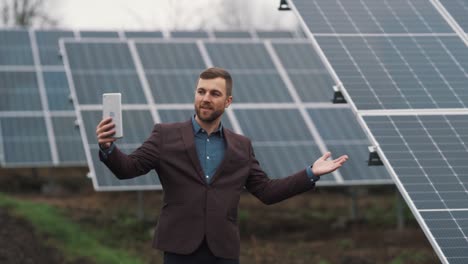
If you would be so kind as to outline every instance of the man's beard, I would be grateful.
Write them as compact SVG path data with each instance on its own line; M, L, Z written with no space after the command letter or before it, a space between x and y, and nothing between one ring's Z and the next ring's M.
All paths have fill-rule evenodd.
M201 106L197 106L199 107L195 107L195 110L198 118L202 121L206 123L211 123L215 121L217 119L224 113L224 109L217 110L212 112L208 117L202 117L201 112ZM211 107L210 109L212 110Z

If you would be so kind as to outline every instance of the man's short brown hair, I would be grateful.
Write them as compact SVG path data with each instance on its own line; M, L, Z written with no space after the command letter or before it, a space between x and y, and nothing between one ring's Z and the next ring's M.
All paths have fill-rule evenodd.
M217 67L212 67L203 71L199 76L200 79L204 79L205 80L210 79L214 79L219 77L225 80L226 84L226 95L231 97L232 93L232 89L233 83L231 75L225 69Z

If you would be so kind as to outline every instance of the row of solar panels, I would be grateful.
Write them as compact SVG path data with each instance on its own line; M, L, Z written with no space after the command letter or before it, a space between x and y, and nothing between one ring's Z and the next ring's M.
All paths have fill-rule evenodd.
M312 39L316 49L322 54L324 63L329 63L328 70L352 107L353 111L363 128L367 131L381 158L396 184L443 263L468 263L468 231L467 227L468 213L468 166L466 162L468 158L468 40L467 36L468 0L399 1L349 0L328 1L324 0L295 0L290 3L298 14L306 34Z
M380 168L368 168L366 164L368 141L353 119L349 120L350 143L338 135L317 142L317 136L310 133L306 120L324 111L336 120L342 120L341 114L351 118L349 107L336 109L330 102L333 93L331 80L307 41L299 39L256 40L252 39L224 40L175 40L137 40L83 39L78 41L68 40L66 44L68 80L62 65L50 66L41 62L57 60L57 36L40 42L48 44L36 49L34 38L27 40L30 46L10 41L10 45L5 45L1 52L21 50L18 54L32 54L33 65L13 66L3 63L0 68L2 86L6 92L0 113L2 161L3 166L66 166L83 163L86 157L97 189L137 189L160 188L156 175L128 181L118 181L95 160L97 147L93 131L101 115L101 94L105 92L122 92L125 114L128 125L125 138L121 143L123 148L129 151L137 147L148 135L154 122L187 120L193 111L193 89L199 72L207 66L206 53L210 56L211 62L230 69L234 75L235 85L235 110L230 115L234 117L236 130L259 140L254 141L258 155L267 171L274 177L280 177L304 167L324 151L317 146L321 144L339 152L355 151L360 156L341 174L330 178L326 184L390 183L388 174ZM268 128L280 126L273 139L265 135L259 138L257 130L249 129L250 124L249 117L277 112L297 124L291 132L278 120L265 117L264 126ZM81 115L84 145L75 121L75 107L70 99L69 81L73 85L77 112ZM314 121L321 132L325 122ZM298 136L298 140L289 140L290 133ZM278 69L278 60L285 72L281 74ZM27 33L39 40L37 32ZM259 117L252 127L264 119ZM280 167L279 160L288 161ZM230 119L224 122L230 127Z
M230 70L234 79L234 104L223 122L228 127L251 138L261 163L271 177L278 178L292 173L304 167L327 150L332 150L337 154L349 152L355 153L355 158L346 169L322 181L321 184L376 184L389 183L387 174L381 167L367 167L368 141L353 117L348 106L338 108L331 103L333 92L331 81L309 43L302 41L282 40L218 41L212 40L200 41L192 40L176 41L139 40L135 41L65 40L62 45L71 86L79 114L83 121L82 132L88 145L86 149L95 188L100 190L131 189L160 189L160 184L154 172L139 178L123 181L118 180L96 159L97 145L93 129L101 117L99 96L106 92L122 92L125 112L124 119L129 121L126 132L127 136L118 145L128 152L137 147L149 134L154 123L188 120L192 114L194 89L198 74L205 68L212 65L221 65ZM338 123L346 123L346 129L340 129L333 123L327 124L328 118Z

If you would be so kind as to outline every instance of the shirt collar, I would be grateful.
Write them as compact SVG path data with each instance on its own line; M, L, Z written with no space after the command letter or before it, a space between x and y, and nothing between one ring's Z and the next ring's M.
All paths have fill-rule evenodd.
M201 131L203 132L204 131L195 119L195 115L193 115L191 119L192 121L192 123L193 131L195 135ZM221 122L217 130L214 131L213 134L219 133L220 136L223 137L223 127Z

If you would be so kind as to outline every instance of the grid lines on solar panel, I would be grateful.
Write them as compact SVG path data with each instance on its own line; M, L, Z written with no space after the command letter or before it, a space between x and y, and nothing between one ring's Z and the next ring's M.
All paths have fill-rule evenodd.
M15 66L33 66L34 64L30 39L29 34L27 30L2 30L0 33L0 65Z
M441 116L401 116L365 117L365 121L388 159L390 164L411 197L417 209L433 209L468 208L468 171L466 161L468 157L468 147L465 142L468 138L468 116Z
M8 166L20 166L23 164L27 164L31 166L39 166L45 164L51 164L52 160L51 156L50 143L48 139L44 117L23 117L19 118L15 117L4 117L0 119L0 127L3 140L4 160Z
M206 68L203 58L195 42L185 43L172 42L166 43L140 43L136 42L136 47L155 102L158 103L192 103L193 101L195 87L198 76L201 71Z
M321 108L319 109L308 109L308 113L315 124L328 150L332 153L333 157L338 157L346 154L351 157L349 161L340 170L341 175L345 181L370 180L390 180L390 176L383 166L368 166L369 151L367 146L371 145L364 132L358 123L350 108Z
M310 43L277 43L273 42L273 46L296 90L301 99L302 102L331 102L333 95L333 82L329 74L311 46Z
M212 62L215 66L220 66L227 69L232 75L234 84L233 95L235 102L242 103L262 103L285 102L292 102L292 99L271 58L263 43L247 43L206 43L205 45Z
M65 46L68 56L69 65L79 105L92 104L101 104L102 100L102 94L107 93L118 92L122 93L122 104L146 104L145 96L129 49L126 42L65 42Z
M439 0L445 8L455 20L463 30L466 34L468 31L468 1L464 0Z
M330 33L345 34L368 33L454 33L447 23L430 2L421 0L415 1L405 0L399 1L377 0L340 0L336 1L318 0L294 0L293 2L299 13L312 33Z
M416 37L316 37L319 43L358 109L402 109L441 108L459 108L468 106L468 92L465 87L468 80L466 68L468 61L468 51L461 40L457 37Z
M434 240L440 248L441 253L448 263L465 263L468 259L467 251L468 247L467 239L468 231L467 225L468 207L468 166L466 162L468 158L468 115L416 115L414 116L365 116L364 119L379 145L401 184L401 191L411 199L411 203L424 222L423 228L427 228Z
M39 90L35 71L0 71L0 111L16 111L41 110L42 107L39 94Z

